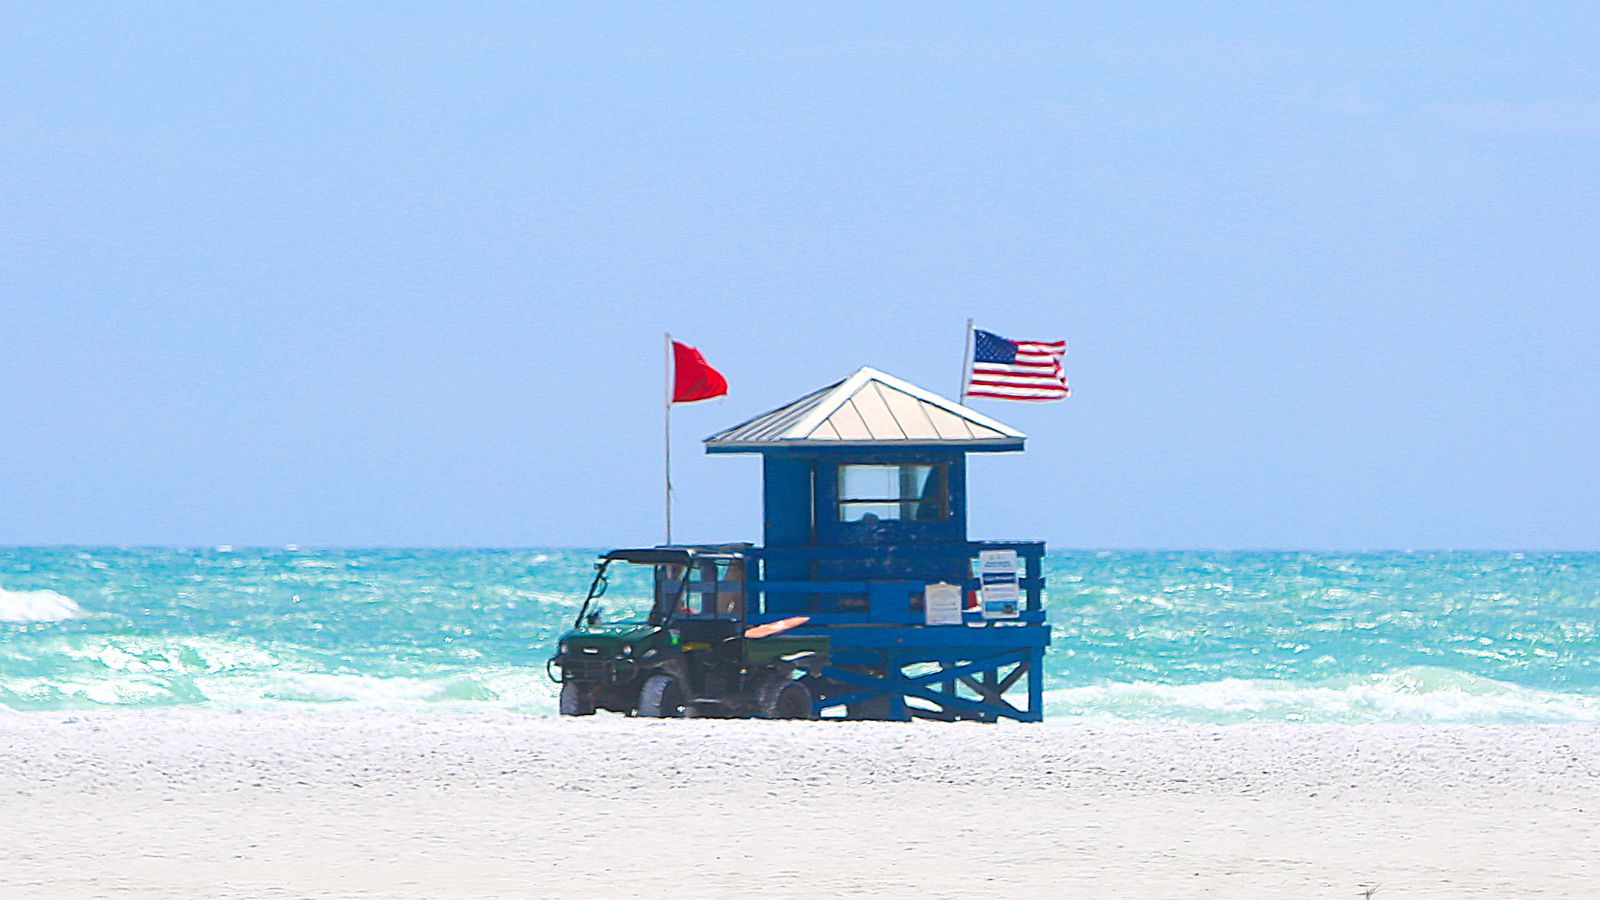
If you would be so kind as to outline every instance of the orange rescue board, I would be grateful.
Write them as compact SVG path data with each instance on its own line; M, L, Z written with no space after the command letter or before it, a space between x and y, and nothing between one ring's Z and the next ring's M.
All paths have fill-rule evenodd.
M809 622L810 616L793 616L773 622L749 628L745 631L744 636L749 639L757 639L781 633Z

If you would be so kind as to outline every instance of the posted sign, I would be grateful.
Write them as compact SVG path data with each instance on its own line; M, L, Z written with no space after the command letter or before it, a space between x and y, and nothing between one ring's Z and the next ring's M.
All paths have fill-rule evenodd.
M926 585L924 592L925 625L962 625L962 589L957 585L940 582Z
M1006 619L1018 617L1020 605L1020 586L1018 556L1015 550L980 551L978 562L978 573L981 586L982 612L985 619Z

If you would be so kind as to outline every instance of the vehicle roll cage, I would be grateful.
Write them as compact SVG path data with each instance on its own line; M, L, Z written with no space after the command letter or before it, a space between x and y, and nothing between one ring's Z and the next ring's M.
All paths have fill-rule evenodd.
M648 566L675 565L682 571L676 586L670 593L657 591L648 618L649 625L667 626L675 615L694 569L700 562L739 559L735 554L703 554L685 549L652 548L617 550L604 554L595 565L596 572L583 603L575 619L575 627L582 627L594 602L604 595L608 586L607 570L611 563L619 561Z

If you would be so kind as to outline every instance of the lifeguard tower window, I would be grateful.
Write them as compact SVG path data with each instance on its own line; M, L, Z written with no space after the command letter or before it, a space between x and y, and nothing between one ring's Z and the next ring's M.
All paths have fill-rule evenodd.
M844 464L839 466L839 522L857 522L872 517L879 521L942 521L949 517L947 464Z

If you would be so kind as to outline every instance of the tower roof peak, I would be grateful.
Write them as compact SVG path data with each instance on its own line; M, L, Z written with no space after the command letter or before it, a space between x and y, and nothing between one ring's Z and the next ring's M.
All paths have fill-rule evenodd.
M959 403L871 367L862 367L850 376L705 438L707 452L746 452L797 446L824 447L896 447L929 446L977 451L1021 450L1026 437L1019 431Z

